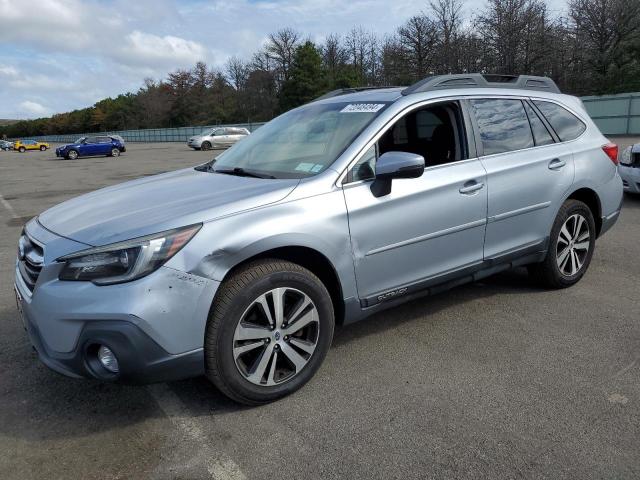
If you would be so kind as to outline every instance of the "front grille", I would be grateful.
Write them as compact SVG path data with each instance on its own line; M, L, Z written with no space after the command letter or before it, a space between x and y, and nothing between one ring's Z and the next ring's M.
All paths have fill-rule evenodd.
M625 180L623 178L623 187L629 187L629 183Z
M31 292L33 291L43 265L44 257L42 246L34 241L25 233L23 233L19 240L19 263L18 265L21 276L25 284Z

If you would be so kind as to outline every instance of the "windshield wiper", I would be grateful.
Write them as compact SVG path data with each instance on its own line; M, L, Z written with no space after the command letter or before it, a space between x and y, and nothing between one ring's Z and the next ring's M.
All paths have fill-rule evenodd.
M258 173L254 171L248 170L241 167L236 167L232 169L211 169L212 172L217 173L255 178L270 179L276 179L276 177L272 175Z

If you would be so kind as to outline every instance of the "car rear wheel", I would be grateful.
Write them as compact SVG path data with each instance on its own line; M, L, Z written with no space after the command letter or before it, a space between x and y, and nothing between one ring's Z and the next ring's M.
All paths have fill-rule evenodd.
M19 147L18 151L21 153L24 153L26 151L25 147L21 147L23 146Z
M299 389L315 374L326 356L333 335L334 317L332 302L327 289L313 273L297 264L275 259L267 259L251 263L238 271L222 284L217 294L208 322L205 337L205 363L207 376L225 395L241 403L255 405L274 401Z
M120 154L120 150L117 148L113 148L111 151L110 156L114 157L118 157Z
M206 141L202 143L201 148L203 150L210 150L212 147L211 143L207 141Z
M47 147L43 145L41 146L40 147L40 151L46 151Z
M75 150L70 150L67 154L67 158L73 160L77 159L78 157L78 152Z
M544 262L529 266L529 273L543 285L550 288L565 288L573 285L579 281L588 269L591 261L595 245L596 230L593 215L588 206L582 202L575 200L568 200L562 206L556 218L551 232L547 254Z

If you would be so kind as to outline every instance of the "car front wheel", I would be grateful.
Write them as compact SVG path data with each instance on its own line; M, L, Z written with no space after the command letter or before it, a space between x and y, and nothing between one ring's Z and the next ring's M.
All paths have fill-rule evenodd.
M120 150L117 148L113 148L111 151L110 156L114 157L118 157L120 154Z
M220 286L208 321L205 338L205 365L208 378L227 396L241 403L255 405L274 401L299 389L315 374L326 356L333 335L334 317L332 302L327 289L313 273L297 264L275 259L252 262L234 273Z
M203 150L210 150L212 148L212 144L210 142L206 141L202 143L201 148Z
M41 146L40 147L40 151L46 151L47 147L43 145Z
M70 150L67 154L67 158L73 160L77 159L78 157L78 152L75 150Z
M529 272L543 285L550 288L565 288L573 285L581 279L589 267L595 247L596 230L593 215L588 206L581 201L570 199L565 202L560 209L552 227L547 254L544 262L529 266Z
M25 147L19 147L18 151L21 153L24 153L26 151Z

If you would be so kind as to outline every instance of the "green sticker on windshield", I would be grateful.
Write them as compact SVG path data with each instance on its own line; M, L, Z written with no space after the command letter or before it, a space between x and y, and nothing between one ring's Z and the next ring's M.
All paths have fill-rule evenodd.
M316 173L323 169L323 165L321 164L317 164L313 166L310 171L314 173Z
M314 166L314 164L312 163L306 163L302 162L304 163L299 163L297 167L294 169L297 171L309 172Z

